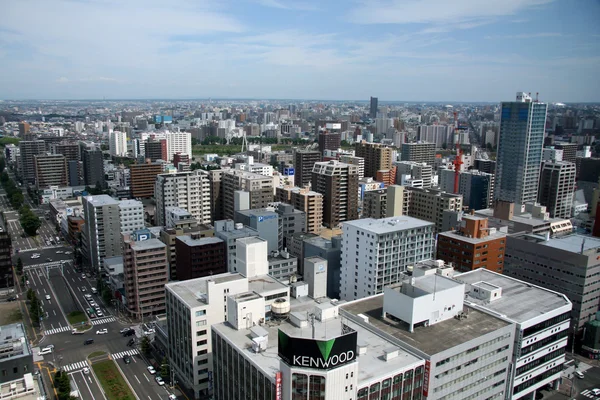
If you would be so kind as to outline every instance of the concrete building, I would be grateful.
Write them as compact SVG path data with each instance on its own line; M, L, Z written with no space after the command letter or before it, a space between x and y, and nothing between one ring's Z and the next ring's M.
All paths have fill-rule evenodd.
M273 177L266 176L250 172L238 170L224 170L222 177L222 196L224 207L224 217L232 220L235 216L235 212L239 210L265 208L273 201L274 191Z
M19 174L25 184L29 184L31 185L35 184L35 156L42 155L46 153L45 142L41 140L35 140L29 141L23 140L19 142L19 161L18 168Z
M66 158L62 155L52 155L49 154L45 155L38 155L34 156L35 168L35 179L37 190L50 188L52 186L64 187L69 185Z
M283 238L283 225L278 213L269 209L252 209L250 210L242 210L236 212L235 222L240 223L257 231L259 236L268 242L268 253L280 251L278 250L282 248Z
M387 213L387 188L377 190L367 191L364 195L362 211L362 218L371 218L376 219L385 218Z
M363 141L355 144L355 155L364 159L364 177L368 177L375 178L378 170L392 169L392 148L379 143L370 143Z
M346 154L343 154L339 156L339 161L343 163L354 165L358 166L358 171L359 179L361 179L365 177L365 158Z
M563 161L556 162L547 162L543 163L541 173L537 200L541 205L546 206L551 218L571 218L575 187L576 168L574 163Z
M471 215L463 215L461 220L459 229L455 231L444 232L438 233L437 252L437 258L452 264L457 271L465 272L482 268L496 272L501 273L503 272L506 243L506 233L492 228L488 228L488 219Z
M313 237L305 238L303 244L303 258L319 257L327 261L327 275L326 296L333 299L340 299L340 278L341 258L342 236L335 236L330 239L326 239L319 236ZM299 271L302 276L305 276L304 267L304 262L301 271Z
M176 238L183 235L187 235L194 239L199 239L214 236L214 228L204 225L198 225L196 219L190 218L192 219L179 220L175 221L173 226L162 229L160 233L160 240L167 245L167 255L169 266L170 280L174 280L177 279L176 272ZM188 212L187 216L191 216Z
M403 216L387 218L377 220L369 218L343 223L341 262L340 285L340 298L344 300L352 300L382 293L385 286L400 282L403 278L408 266L420 261L432 258L434 250L434 223Z
M295 209L291 204L279 203L274 211L278 214L281 227L282 240L280 249L284 249L287 248L287 237L298 232L306 232L306 216L305 212Z
M184 209L191 213L193 217L197 219L200 224L211 224L211 203L210 184L207 175L197 171L191 172L182 172L170 174L161 174L156 176L154 195L156 202L156 210L155 217L156 225L163 226L166 222L166 207L176 207Z
M167 132L165 135L167 147L167 160L164 161L172 162L173 158L176 153L180 153L186 155L191 159L192 158L192 154L191 133L187 132Z
M600 262L597 255L600 250L600 239L588 236L574 234L558 238L549 238L545 235L522 234L508 235L505 259L504 274L566 295L572 303L571 326L574 332L578 332L591 317L598 311L600 286Z
M286 203L291 204L295 209L304 212L306 225L304 231L318 234L321 232L323 224L323 194L313 191L312 191L307 188L299 188L295 187L290 189L287 193L289 193L289 198L285 200L278 200Z
M143 229L145 227L144 216L144 207L142 202L135 200L123 200L118 202L120 225L121 234L129 234L135 231Z
M151 162L155 162L159 160L167 161L168 157L167 152L167 143L166 139L161 139L159 140L148 140L145 144L145 158L150 160Z
M532 101L530 96L522 92L518 92L516 102L501 102L501 117L497 155L497 163L495 175L496 184L495 199L513 202L519 205L536 201L539 181L543 145L546 119L547 105L536 101Z
M282 250L281 251L269 253L268 258L268 274L274 278L278 280L284 280L294 275L298 275L298 260L296 257L290 256L289 252Z
M136 199L141 198L149 198L154 196L155 190L156 177L163 172L162 169L162 165L157 163L142 163L138 164L133 164L129 166L130 174L130 180L131 196Z
M323 195L323 225L329 228L334 228L339 226L341 222L353 220L358 218L358 199L356 195L358 192L358 167L353 165L341 163L336 161L315 163L313 168L312 185L313 190Z
M493 174L474 170L472 170L459 173L459 194L463 196L463 205L473 210L477 210L492 207L494 200L494 195L495 179Z
M19 133L19 137L23 139L24 140L30 140L30 125L28 122L22 121L18 124Z
M326 150L338 150L341 146L341 132L334 132L327 130L318 132L318 147L321 155ZM335 123L331 125L336 125Z
M126 132L116 131L117 130L109 132L109 151L111 156L118 157L123 157L127 156L127 136Z
M132 233L123 235L123 249L124 285L126 300L126 307L129 313L137 318L163 313L166 311L164 286L168 283L169 273L167 258L166 245L156 238L152 238L149 230L140 230Z
M408 215L409 199L410 193L406 190L404 186L396 185L390 185L387 190L386 217L391 217L395 216Z
M495 174L496 166L496 161L491 160L479 159L475 159L474 164L474 169L483 172L493 174Z
M83 175L83 181L86 186L94 187L99 184L101 187L105 187L105 179L104 168L103 155L101 150L87 149L82 151Z
M509 277L486 270L479 270L456 275L453 278L466 285L465 304L493 315L501 315L515 325L515 341L511 363L509 392L506 397L514 400L534 398L537 391L548 384L557 390L561 377L561 373L564 367L570 316L572 304L565 295Z
M421 187L426 188L432 187L433 179L433 168L431 164L421 163L422 162L403 161L395 163L396 171L396 180L395 182L401 185L406 185L405 181L409 179L414 180L421 180L422 184Z
M429 165L433 165L435 157L435 143L420 142L415 143L403 143L401 149L401 161L411 161L419 163L425 163Z
M24 375L28 375L31 380L31 374L34 370L33 355L30 347L25 329L22 323L6 325L0 326L0 349L2 356L0 363L0 383L4 383L16 380L24 377ZM12 398L22 398L20 395ZM3 391L4 394L9 394ZM10 396L5 398L11 398Z
M432 189L423 189L412 187L406 187L404 199L409 202L408 209L408 215L417 218L434 223L437 231L441 230L443 222L443 215L444 211L462 211L462 196L444 192L440 190Z
M236 223L232 220L221 220L219 221L215 221L214 228L214 236L220 238L225 242L226 248L226 257L227 271L232 272L238 272L236 256L236 240L242 238L257 236L259 236L258 230L245 226L241 223Z
M13 287L14 285L13 263L12 258L13 253L12 242L11 237L9 233L4 224L4 221L0 221L0 226L2 229L0 232L0 282L2 283L2 287L7 288Z
M92 267L99 270L101 266L101 260L106 257L110 257L122 255L119 201L116 200L106 195L88 196L82 198L85 223L82 234L82 250L83 256Z
M562 161L574 163L576 162L578 145L577 143L557 142L554 144L554 148L558 150L562 150Z
M226 271L226 253L225 242L221 239L217 237L207 237L198 239L194 239L188 235L176 236L175 242L176 254L176 275L178 280L188 280L222 273Z
M303 188L311 184L312 180L312 171L315 163L321 161L322 153L318 151L300 150L295 150L294 153L295 185L301 188Z
M378 103L378 98L376 97L370 97L370 101L369 116L371 119L375 119L377 117Z
M224 209L222 193L222 178L223 170L219 169L217 170L213 170L207 171L201 170L200 174L207 175L210 187L210 192L211 200L210 198L211 208L211 223L224 219Z

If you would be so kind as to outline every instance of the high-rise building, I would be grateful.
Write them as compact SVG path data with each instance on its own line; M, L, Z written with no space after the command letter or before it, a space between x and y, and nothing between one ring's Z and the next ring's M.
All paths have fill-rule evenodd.
M127 136L126 132L118 131L113 131L109 133L109 151L111 156L122 157L127 156Z
M365 192L363 201L362 214L362 218L371 218L376 219L385 218L387 213L387 188L383 189L373 190Z
M35 164L35 180L37 189L46 189L52 186L56 186L63 187L68 186L68 182L67 165L65 157L63 155L53 154L49 154L45 155L38 155L34 156Z
M30 125L28 122L22 121L18 123L19 133L19 137L27 141L32 140L30 133Z
M375 119L377 117L378 105L378 98L376 97L370 97L370 103L369 116L371 119Z
M236 243L237 239L258 236L260 235L257 230L243 225L242 223L236 223L232 220L220 220L214 222L214 236L222 239L226 245L226 255L227 271L232 272L238 272L236 256Z
M131 196L134 198L149 198L154 196L155 192L156 177L163 172L161 163L147 163L133 164L129 166L130 174L130 178Z
M45 154L46 151L45 146L45 142L42 140L35 140L29 141L23 140L19 142L19 149L20 153L18 169L19 167L19 173L25 184L35 184L35 156Z
M316 257L320 257L327 260L327 297L334 299L340 299L340 294L341 252L342 236L338 235L328 239L318 236L308 237L303 240L302 258ZM304 271L303 266L299 273L304 277Z
M368 143L363 141L355 145L355 156L364 158L364 176L367 177L375 178L376 174L379 170L392 169L392 148L378 143Z
M319 151L321 156L325 150L338 150L341 146L341 132L331 132L326 130L318 133L318 141Z
M275 212L278 214L281 227L281 231L282 239L280 249L287 249L287 237L298 232L306 232L306 214L305 212L294 208L291 204L281 203L276 206Z
M173 158L173 163L176 168L180 169L190 165L190 156L186 154L176 153Z
M158 140L148 140L145 144L145 158L150 159L151 163L156 161L159 160L167 161L168 156L167 151L167 139L160 139Z
M532 101L531 97L520 91L515 102L502 102L501 119L497 155L497 163L495 177L496 182L495 195L496 199L512 202L521 205L536 201L539 181L546 119L547 105L536 101Z
M226 272L226 245L224 241L217 237L207 237L198 239L194 239L188 235L181 235L176 238L176 274L178 281L199 278Z
M464 272L482 268L494 271L499 273L503 272L505 250L506 246L506 233L499 231L495 228L488 228L488 219L472 215L463 215L458 231L442 232L438 234L437 258L449 263L451 262L456 270Z
M291 191L289 203L297 210L305 212L306 227L304 231L318 234L321 232L323 223L323 194L303 188L296 188Z
M556 142L554 144L554 148L562 151L562 161L576 163L578 144L576 143Z
M401 150L401 161L412 161L420 163L425 163L429 165L433 165L435 158L435 143L418 142L416 143L403 143Z
M223 189L224 217L228 219L234 219L236 211L246 209L257 209L267 207L273 200L274 193L273 182L273 177L265 176L260 174L239 170L224 170L222 177Z
M432 165L423 162L405 161L402 161L395 163L396 171L396 183L401 185L422 187L423 188L428 188L432 187L433 177L433 169Z
M191 132L167 132L165 135L167 143L167 160L165 161L171 162L173 158L176 153L180 153L186 155L191 159L192 155Z
M494 176L495 175L474 170L464 171L459 173L459 192L463 197L463 205L470 209L477 210L493 207L494 193Z
M269 254L277 251L282 248L282 242L283 238L282 231L282 221L280 221L278 213L269 209L252 209L248 210L241 210L236 212L235 219L235 223L241 223L245 226L255 229L261 238L267 241Z
M434 251L434 225L430 222L404 216L376 220L369 218L343 223L340 284L340 298L346 300L352 300L383 293L384 287L401 282L408 266L420 261L432 259Z
M144 216L144 208L143 203L137 200L122 200L118 202L120 225L120 232L123 234L129 234L135 231L141 230L145 227Z
M496 166L496 161L491 160L477 159L476 159L474 163L474 169L478 170L482 172L493 174L495 174Z
M314 164L312 178L312 189L317 192L323 194L323 224L329 228L335 228L339 226L341 222L353 220L358 218L358 195L359 190L358 181L358 166L338 162L333 160L328 162L319 162Z
M296 186L303 188L312 183L312 171L315 163L321 161L322 153L317 151L299 150L295 150L294 155L294 162L295 174L294 178Z
M345 154L343 154L339 156L339 161L344 163L349 164L355 165L359 167L359 179L361 179L365 177L365 160L363 157L359 157Z
M82 198L85 223L82 234L82 251L84 259L95 269L100 270L103 258L118 256L122 255L122 239L121 232L119 202L107 195L101 195L97 196L87 196Z
M69 143L64 142L51 145L51 149L54 154L61 154L65 156L67 166L68 184L70 186L79 186L81 183L80 175L81 177L81 167L79 161L79 146L75 143Z
M14 286L13 275L12 248L12 244L11 237L8 231L0 221L0 226L3 228L0 232L0 282L2 282L2 288L9 288Z
M444 211L462 211L462 196L457 194L447 193L440 190L432 189L424 189L412 187L406 187L404 193L407 196L403 199L408 202L408 215L420 219L433 222L438 233L442 228Z
M575 188L576 168L574 163L565 161L558 161L554 162L543 162L539 185L538 201L541 205L546 206L551 218L570 218L572 213L572 208Z
M170 174L160 174L156 176L154 195L156 202L155 221L158 226L164 226L166 221L165 216L167 207L178 207L188 211L197 219L200 224L211 224L210 186L208 176L198 171L184 172Z
M101 187L105 187L105 180L103 156L102 151L93 149L87 149L82 151L83 172L84 184L91 187L95 187L98 183Z
M164 287L168 282L168 267L166 245L156 238L151 238L149 230L143 230L123 235L123 260L124 288L127 301L127 311L134 317L141 318L166 312Z

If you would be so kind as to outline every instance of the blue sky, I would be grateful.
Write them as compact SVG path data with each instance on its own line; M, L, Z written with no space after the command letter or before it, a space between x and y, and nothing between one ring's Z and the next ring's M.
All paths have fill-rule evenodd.
M540 99L549 102L600 101L600 2L595 0L198 0L21 0L3 2L0 28L0 99L46 98L208 98L365 99L376 95L380 100L431 101L499 101L512 99L517 91L540 92Z

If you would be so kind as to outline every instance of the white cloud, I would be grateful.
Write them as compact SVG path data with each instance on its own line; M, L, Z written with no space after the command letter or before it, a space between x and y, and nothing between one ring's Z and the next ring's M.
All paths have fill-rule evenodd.
M306 2L299 1L283 0L254 0L259 4L263 6L285 10L315 11L318 8L314 5Z
M556 32L540 32L538 33L521 34L511 35L486 36L485 35L485 39L524 39L541 38L558 37L562 37L563 34Z
M65 83L69 82L69 79L65 77L61 77L56 80L57 83Z

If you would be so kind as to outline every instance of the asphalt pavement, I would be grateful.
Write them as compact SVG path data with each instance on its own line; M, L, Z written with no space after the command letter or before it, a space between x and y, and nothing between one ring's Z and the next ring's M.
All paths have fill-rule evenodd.
M42 316L42 329L45 334L70 330L69 325L52 288L45 274L45 270L41 268L36 268L27 272L28 281L27 288L33 289L36 293L44 313Z
M73 388L79 392L79 398L84 399L106 399L100 387L100 386L92 372L89 366L90 371L87 375L81 370L76 371L69 373L72 383Z
M131 364L125 364L122 358L115 360L118 364L124 375L136 392L140 399L157 400L166 399L170 392L166 389L167 384L161 387L155 380L156 375L150 374L147 369L148 365L140 355L133 355ZM160 374L160 369L156 371Z

